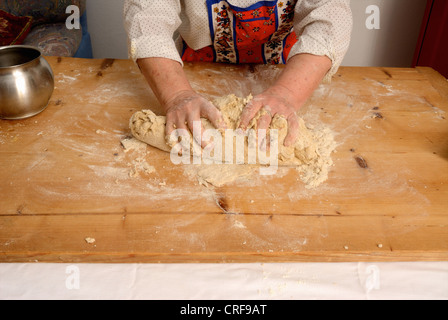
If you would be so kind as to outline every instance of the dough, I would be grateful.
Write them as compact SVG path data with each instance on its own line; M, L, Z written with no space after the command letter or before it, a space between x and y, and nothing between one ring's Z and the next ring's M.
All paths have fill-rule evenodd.
M335 148L335 144L332 132L326 127L317 128L307 127L303 119L299 119L299 137L293 146L285 147L283 143L288 131L287 119L276 114L267 133L268 137L278 131L278 149L272 147L272 150L278 150L278 157L277 161L279 166L288 166L296 168L301 174L301 178L308 188L316 187L327 179L329 167L333 164L331 154ZM244 163L236 162L236 151L230 165L226 162L224 150L236 149L237 139L225 139L225 133L221 131L222 149L222 159L217 159L214 154L210 152L210 158L203 155L203 160L213 159L216 164L199 164L194 166L199 182L205 184L209 183L215 186L220 186L250 174L261 167L269 166L273 162L266 162L266 157L272 158L268 151L265 158L260 158L255 137L250 135L244 137ZM134 137L141 141L166 152L170 152L179 141L170 141L165 135L166 118L162 116L157 116L150 110L144 110L134 114L130 120L130 128ZM213 103L222 113L228 129L236 130L241 113L245 106L252 100L252 96L243 98L233 95L229 95L216 99ZM266 111L262 110L250 124L249 131L255 134L257 130L257 119ZM214 128L208 120L202 118L202 123L205 130ZM198 147L190 133L191 152ZM250 160L249 155L256 155Z
M132 137L130 138L126 138L121 141L121 144L125 153L127 153L130 151L142 151L146 150L147 144L140 141Z

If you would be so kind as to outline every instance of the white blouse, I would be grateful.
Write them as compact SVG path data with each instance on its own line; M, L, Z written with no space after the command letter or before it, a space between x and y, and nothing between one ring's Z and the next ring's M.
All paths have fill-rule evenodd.
M135 61L140 58L157 57L169 58L183 64L181 57L182 45L182 38L192 49L197 50L212 45L207 6L205 0L125 0L124 9L124 25L128 35L129 57ZM288 58L298 54L305 53L329 57L332 62L332 67L326 78L328 79L336 73L349 47L353 22L350 6L350 0L298 0L295 8L294 23L294 30L299 37L299 41L294 45ZM261 0L228 0L227 2L235 6L246 8Z

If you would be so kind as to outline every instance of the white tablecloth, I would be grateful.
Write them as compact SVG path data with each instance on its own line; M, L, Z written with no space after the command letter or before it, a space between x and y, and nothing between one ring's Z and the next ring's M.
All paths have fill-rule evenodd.
M448 262L415 262L413 263L265 263L243 264L40 264L0 264L0 299L71 299L100 299L197 300L223 300L332 299L433 299L444 300L448 299Z

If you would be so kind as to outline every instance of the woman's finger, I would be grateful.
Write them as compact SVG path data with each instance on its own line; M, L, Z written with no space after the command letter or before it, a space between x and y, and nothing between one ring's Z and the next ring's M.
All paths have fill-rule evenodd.
M204 148L209 144L209 141L204 141L203 139L203 135L205 131L205 129L202 123L199 112L198 113L190 114L188 115L187 124L189 129L193 136L193 137L197 144Z
M288 118L287 120L288 124L288 132L284 142L284 145L287 147L294 145L296 141L299 136L299 121L298 117L296 113L292 113Z
M201 110L201 116L209 120L213 126L217 129L223 129L223 130L227 129L227 127L221 112L220 112L218 108L211 103L206 104Z
M270 127L272 120L272 116L269 111L260 117L258 121L258 130L257 134L259 139L261 138L260 148L263 152L264 151L268 150L270 144L269 142L270 140L268 136L268 131ZM261 137L259 136L262 135Z
M252 120L258 112L259 112L263 105L262 103L258 101L252 100L243 110L240 117L240 121L239 128L245 131L247 130L247 128Z

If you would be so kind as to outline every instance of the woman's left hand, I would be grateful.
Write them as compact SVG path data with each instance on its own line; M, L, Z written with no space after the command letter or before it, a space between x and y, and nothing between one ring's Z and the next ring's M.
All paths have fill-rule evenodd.
M294 144L299 134L299 121L296 113L301 106L296 103L291 91L284 87L278 85L274 85L263 93L256 96L254 98L245 108L242 113L240 119L240 129L246 131L251 121L263 108L265 112L258 120L258 129L268 130L275 115L279 115L287 119L288 127L288 132L284 142L284 146L288 147ZM262 142L262 145L266 143L268 142Z

